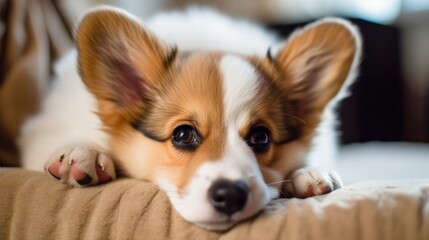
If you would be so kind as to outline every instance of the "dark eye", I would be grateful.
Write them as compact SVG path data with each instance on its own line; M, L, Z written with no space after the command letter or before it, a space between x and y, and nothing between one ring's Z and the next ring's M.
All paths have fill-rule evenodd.
M187 151L191 151L196 149L199 146L201 139L197 131L193 126L189 125L181 125L174 129L172 137L172 142L176 148Z
M267 151L269 149L271 141L271 138L269 130L265 127L261 126L259 126L252 129L251 129L246 138L246 141L248 145L252 148L254 152L258 153L262 153Z

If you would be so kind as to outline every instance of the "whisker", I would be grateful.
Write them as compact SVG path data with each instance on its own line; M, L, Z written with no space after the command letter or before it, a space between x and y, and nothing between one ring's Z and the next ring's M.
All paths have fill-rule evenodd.
M168 196L169 199L174 199L181 200L183 199L177 196Z
M259 166L261 170L269 172L272 172L273 170L269 168L262 165Z
M271 185L281 183L287 182L291 182L293 180L278 180L280 181L276 181L269 183L267 183L267 185Z
M209 176L205 176L198 174L196 174L192 177L197 178L201 178L207 181L211 181L212 180Z
M252 173L248 174L245 176L249 179L253 179L257 177Z
M183 192L181 191L167 190L162 190L163 192L168 193L172 193L180 195L185 195L188 193L184 191Z
M306 121L298 117L292 115L286 114L284 115L287 117L289 117L294 119L300 122L305 125L306 123Z

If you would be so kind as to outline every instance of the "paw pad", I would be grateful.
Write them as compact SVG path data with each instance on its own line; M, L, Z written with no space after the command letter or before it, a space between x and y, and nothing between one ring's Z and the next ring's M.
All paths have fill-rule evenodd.
M108 182L116 178L113 160L107 155L91 148L81 147L73 147L71 148L63 149L54 154L50 161L46 164L45 169L48 173L56 179L67 184L80 187L104 183Z

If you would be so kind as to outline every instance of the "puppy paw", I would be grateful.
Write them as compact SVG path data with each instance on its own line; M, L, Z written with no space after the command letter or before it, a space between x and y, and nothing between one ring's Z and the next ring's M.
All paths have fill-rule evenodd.
M74 186L81 187L105 183L115 179L116 177L114 165L112 158L106 154L89 147L79 146L66 148L54 153L45 166L45 171L53 177L62 182Z
M327 170L311 167L296 170L290 175L289 180L291 181L285 182L283 187L283 191L287 197L292 197L305 198L317 195L325 194L333 191L342 187L342 183L341 179L336 171L332 170Z

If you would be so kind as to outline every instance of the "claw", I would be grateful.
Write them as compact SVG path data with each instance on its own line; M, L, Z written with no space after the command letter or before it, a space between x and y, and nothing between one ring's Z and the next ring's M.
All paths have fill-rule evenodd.
M103 171L104 173L105 169L105 168L103 164L99 163L98 165L102 172Z
M85 187L91 185L95 185L109 182L115 179L116 177L113 164L112 159L108 154L101 153L94 149L88 148L84 146L78 146L60 150L61 152L54 153L47 164L45 166L45 171L58 180L69 185L80 187Z

